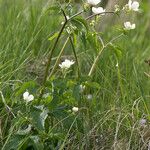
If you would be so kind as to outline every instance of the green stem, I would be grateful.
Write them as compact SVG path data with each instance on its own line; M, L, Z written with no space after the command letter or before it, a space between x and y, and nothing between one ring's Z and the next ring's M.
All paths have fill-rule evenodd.
M123 33L115 37L106 44L103 46L102 47L102 48L99 52L96 58L93 63L88 75L89 76L91 76L95 70L98 62L101 55L101 54L106 47L113 42L119 38L124 35Z
M69 40L69 37L68 37L61 50L58 56L56 61L50 74L48 78L51 78L55 71L58 65L63 52Z
M123 90L124 92L123 88L124 90L123 86L121 76L119 65L117 69L118 78L120 86L120 90L122 98L124 99L123 94L124 93Z
M95 70L97 64L101 55L101 54L103 51L105 47L102 47L102 48L99 52L90 70L88 76L91 76Z
M78 75L79 78L80 76L80 70L79 63L75 49L72 38L71 37L70 35L69 38L72 48L74 55L77 65Z
M93 14L87 17L86 20L88 20L96 16L106 14L114 14L116 12L112 11L108 11L110 12L104 12L97 14Z
M68 20L70 20L79 15L83 13L85 11L83 10L79 12L70 17Z

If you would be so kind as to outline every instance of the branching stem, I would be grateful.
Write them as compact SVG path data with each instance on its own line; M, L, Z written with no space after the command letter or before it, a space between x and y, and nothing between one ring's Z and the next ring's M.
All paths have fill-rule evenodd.
M97 56L93 63L88 75L89 76L91 76L95 70L97 65L102 52L103 52L104 49L110 44L119 38L124 35L123 33L115 37L107 43L104 45L104 43L100 40L103 44L102 43L102 47Z
M69 37L68 37L61 50L59 53L59 54L56 61L50 74L48 78L51 78L55 71L59 63L61 57L67 44L69 40Z
M56 40L51 50L50 51L48 58L48 60L45 71L43 80L42 87L39 98L39 102L40 102L40 98L41 99L45 89L45 86L49 71L49 70L51 63L52 56L56 47L61 36L68 22L69 21L75 17L83 13L85 11L83 10L81 11L72 16L68 19L63 9L62 8L62 12L64 16L65 20L65 21L61 29L60 30Z
M99 15L110 14L114 14L116 12L112 11L108 11L110 12L104 12L97 14L93 14L87 17L86 20L88 20L94 17Z

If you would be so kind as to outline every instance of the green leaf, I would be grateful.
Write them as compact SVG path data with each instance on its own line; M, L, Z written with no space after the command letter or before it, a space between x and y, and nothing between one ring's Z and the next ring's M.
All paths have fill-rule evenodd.
M85 32L81 32L80 35L80 37L84 46L85 50L87 45L87 40L86 33Z
M48 115L48 110L46 109L42 106L37 106L39 107L33 107L31 110L31 115L30 113L32 120L33 124L36 129L41 130L39 131L45 130L45 121Z
M80 100L81 95L80 94L80 85L75 85L77 86L74 86L73 92L73 96L74 96L76 100Z
M121 58L122 56L122 50L119 46L112 44L110 44L109 47L110 49L114 51L114 52L117 57L117 58Z
M23 145L28 141L28 136L18 135L14 135L12 136L11 136L7 143L6 143L2 149L5 150L22 150Z
M55 6L50 6L50 7L46 9L45 14L47 13L54 14L52 13L58 14L60 11L60 7L57 5L53 5Z
M77 16L79 17L74 17L76 18L72 19L73 20L80 23L81 24L86 28L86 32L87 31L89 30L87 22L83 17Z
M31 125L27 125L29 126L25 129L19 129L17 132L18 135L26 135L30 133L31 129Z
M54 33L51 37L50 36L48 40L51 41L56 38L58 37L59 32Z
M92 33L94 32L89 32L87 36L87 40L89 44L90 47L94 50L96 51L94 52L97 52L98 46L99 43L97 39L98 39L97 36L97 34Z
M76 17L72 19L71 18L71 23L76 26L79 30L79 31L83 30L87 32L88 32L89 28L88 29L88 25L85 19L81 17Z
M61 123L63 123L64 128L69 129L74 121L75 117L74 119L74 116L71 116L70 113L68 113L65 109L67 108L63 107L60 107L56 109L53 111L53 116L55 117L61 121ZM75 127L75 124L72 126ZM65 118L67 119L64 119Z
M96 82L91 82L87 81L89 82L85 82L85 86L89 87L93 89L96 88L94 89L99 89L100 87L100 85Z
M37 87L37 83L34 81L31 81L23 83L19 90L16 92L15 96L19 96L23 93L28 89L35 89Z
M43 146L42 142L38 136L30 136L30 138L32 142L31 143L35 149L36 150L44 150L44 146Z

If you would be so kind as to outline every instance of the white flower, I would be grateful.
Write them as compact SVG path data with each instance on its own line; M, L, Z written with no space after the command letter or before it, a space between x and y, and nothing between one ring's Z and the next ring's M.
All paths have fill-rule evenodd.
M90 100L94 97L90 94L88 94L87 97L88 100Z
M132 0L129 0L128 4L129 10L138 11L139 11L139 2L135 1L132 2Z
M72 110L74 112L78 112L79 108L77 107L73 107Z
M71 61L67 59L64 60L66 61L64 61L60 64L59 65L61 69L69 69L71 66L72 65L75 63L72 59Z
M129 23L131 22L125 22L124 25L125 29L128 30L135 29L136 25L134 24Z
M83 92L85 88L85 86L81 85L79 86L80 92L80 93L84 93Z
M29 102L33 100L34 100L34 96L29 94L30 93L26 91L23 95L23 99L27 102Z
M104 9L101 7L95 8L97 7L92 7L92 11L94 14L98 14L103 13L100 15L105 15L105 9Z
M92 5L96 5L100 3L102 1L100 0L87 0L88 4Z

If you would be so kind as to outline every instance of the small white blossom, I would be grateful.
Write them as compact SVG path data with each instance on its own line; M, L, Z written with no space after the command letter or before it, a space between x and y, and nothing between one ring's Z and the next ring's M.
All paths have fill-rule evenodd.
M81 85L79 86L80 92L80 93L84 93L83 92L85 88L85 86Z
M26 91L23 95L23 99L27 102L29 102L33 100L34 100L34 96L29 94L30 93Z
M104 9L101 7L95 8L97 7L92 7L92 11L94 14L98 14L103 13L100 15L105 15L105 9Z
M131 22L126 22L125 21L124 26L126 30L130 30L135 29L136 25L134 24L129 23Z
M88 100L90 100L94 97L90 94L88 94L87 97Z
M115 12L119 12L120 10L120 9L119 5L115 5L114 8L115 8Z
M61 22L61 25L65 24L63 23L65 22Z
M88 4L92 5L96 5L100 3L102 1L100 0L87 0Z
M59 65L61 69L68 69L75 63L72 59L71 61L67 59L64 60L66 61L64 61L60 64Z
M73 107L72 110L74 112L78 112L79 108L77 107Z
M119 65L117 61L116 67L119 67Z
M71 18L68 16L66 16L67 20L69 20Z
M129 0L128 4L127 4L129 8L129 10L138 11L139 11L139 2L135 1Z

